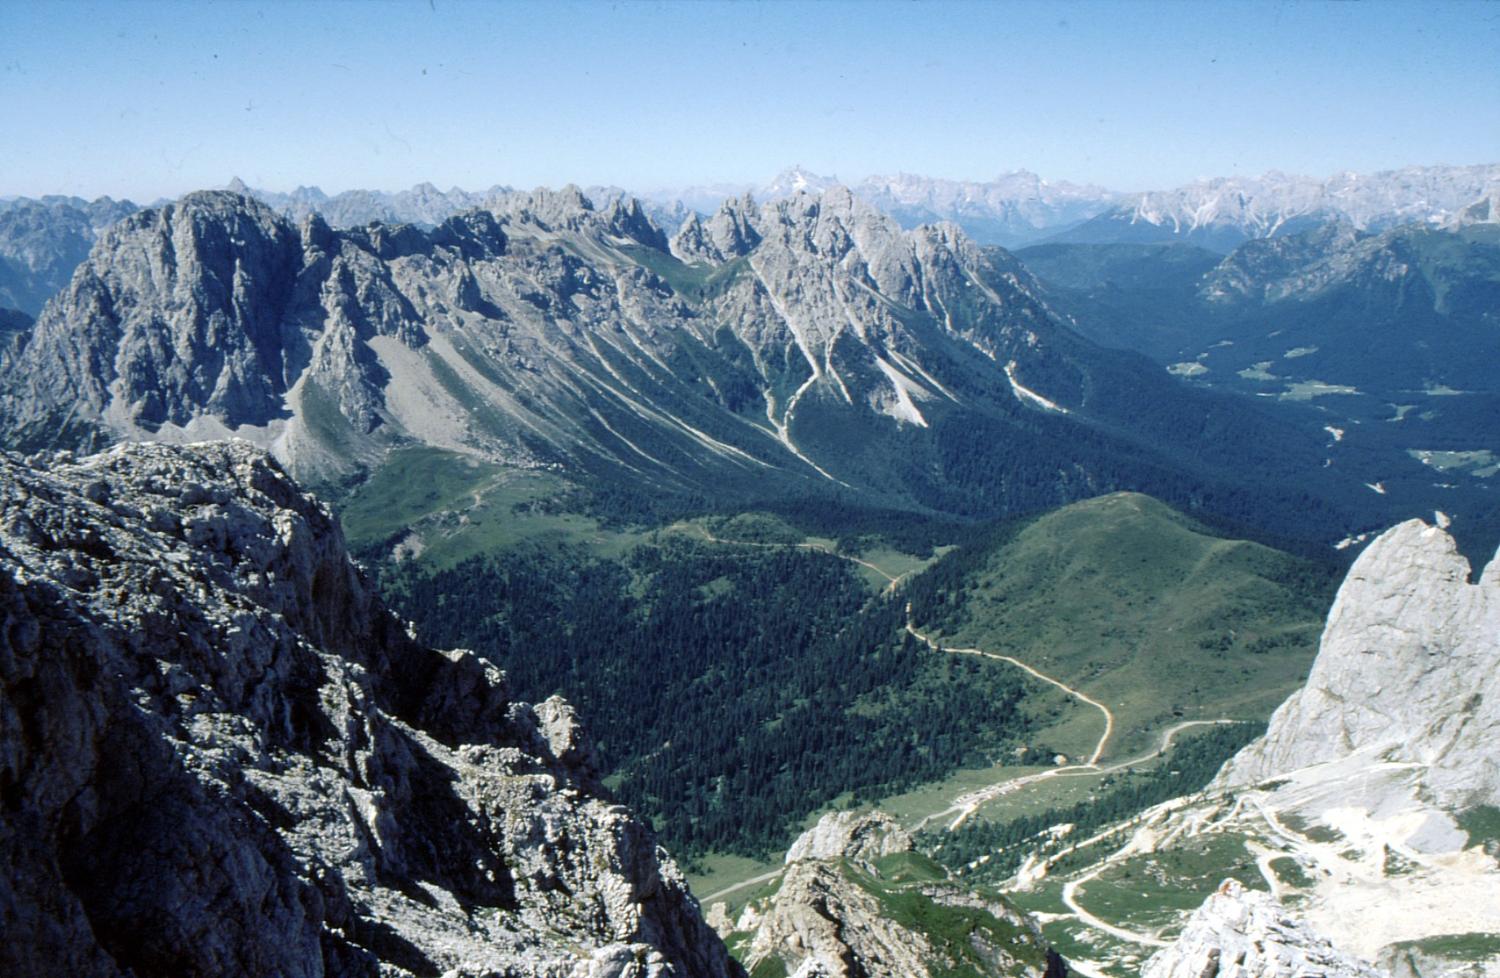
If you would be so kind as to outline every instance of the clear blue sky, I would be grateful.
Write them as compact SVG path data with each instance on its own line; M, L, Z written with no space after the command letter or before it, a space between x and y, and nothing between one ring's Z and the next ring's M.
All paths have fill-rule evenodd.
M1500 162L1500 3L1175 3L700 2L532 3L380 2L89 3L0 1L0 194L107 193L143 201L227 182L233 174L271 190L315 183L330 192L356 187L399 189L427 179L445 188L611 183L637 189L720 181L760 182L791 162L848 180L896 170L978 180L1024 166L1049 178L1096 182L1119 189L1165 187L1203 176L1283 170L1314 175L1424 163Z

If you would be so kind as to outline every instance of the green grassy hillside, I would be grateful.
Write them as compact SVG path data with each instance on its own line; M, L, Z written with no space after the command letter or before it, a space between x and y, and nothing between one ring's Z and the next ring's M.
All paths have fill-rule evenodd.
M534 700L560 691L577 705L595 733L611 785L707 874L716 854L775 855L811 815L827 806L895 795L892 811L910 826L948 810L961 793L1051 767L1054 753L1085 759L1104 729L1102 713L1003 660L939 654L905 631L908 599L917 626L949 647L974 646L1018 660L1107 704L1116 719L1101 767L1150 754L1173 727L1198 719L1262 719L1305 674L1334 582L1332 570L1254 543L1223 538L1149 497L1117 493L1014 523L968 528L881 513L807 511L704 515L663 526L610 526L574 509L587 500L544 473L507 473L446 452L404 454L347 500L341 512L352 541L376 564L388 596L430 642L475 648L506 668L517 694ZM1007 819L1085 800L1108 770L1041 781L1023 791L1003 792L974 812L979 819Z
M1031 521L998 528L912 581L910 592L915 620L924 630L940 632L948 646L976 646L990 652L1011 655L1103 702L1115 715L1115 732L1103 760L1132 756L1156 745L1163 730L1186 719L1264 719L1304 678L1337 583L1338 569L1242 540L1226 539L1148 496L1119 493L1064 507ZM1093 737L1103 721L1093 710Z

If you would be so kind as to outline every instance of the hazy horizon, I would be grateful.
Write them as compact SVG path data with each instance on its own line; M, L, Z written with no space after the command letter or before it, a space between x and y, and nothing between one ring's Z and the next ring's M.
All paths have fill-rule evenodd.
M758 185L792 163L847 182L900 172L979 182L1022 168L1048 179L1128 191L1171 188L1201 178L1259 175L1274 170L1317 178L1422 165L1476 165L1500 160L1500 100L1481 93L1500 91L1500 4L1268 4L672 3L176 3L154 2L0 5L1 121L10 137L0 153L4 195L109 195L144 202L225 184L236 175L256 189L399 190L427 181L439 187L615 185L637 192L712 184Z
M673 192L723 190L727 195L762 188L781 174L796 168L799 164L791 164L754 181L705 180L672 186L624 186L618 181L600 181L584 184L574 181L546 183L526 186L496 182L470 185L444 185L432 180L416 179L401 185L329 187L308 183L285 186L261 186L234 174L228 179L150 198L108 193L60 193L56 191L33 193L0 192L0 200L35 199L50 196L66 196L92 200L104 197L148 206L199 191L228 189L234 179L240 179L249 190L272 194L290 194L303 190L315 190L330 198L349 192L401 193L428 184L441 192L461 191L475 193L501 187L514 192L557 190L573 185L585 190L604 187L619 189L643 198L662 199ZM1275 168L1255 174L1203 174L1180 183L1130 187L1096 185L1105 190L1125 195L1157 191L1167 191L1198 182L1230 178L1259 179L1279 174L1292 177L1328 180L1343 173L1356 173L1361 176L1411 169L1450 167L1455 169L1500 165L1500 160L1481 160L1472 162L1418 161L1379 170L1354 170L1346 167L1327 173L1296 173ZM868 178L891 177L906 175L958 183L990 183L1021 172L1031 172L1049 185L1068 184L1088 186L1080 181L1055 179L1022 166L986 177L958 177L934 173L921 173L908 169L846 177L841 174L813 174L852 186Z

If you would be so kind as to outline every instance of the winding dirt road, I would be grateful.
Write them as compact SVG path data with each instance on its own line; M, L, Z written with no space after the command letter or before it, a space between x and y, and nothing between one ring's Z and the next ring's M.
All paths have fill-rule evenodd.
M1106 766L1099 765L1114 733L1115 716L1102 702L1014 657L970 647L950 648L917 629L910 619L912 609L908 603L906 631L935 651L958 655L967 655L1005 662L1058 689L1070 697L1100 712L1104 726L1087 762L1057 767L1033 774L1010 778L958 796L948 808L924 817L912 828L919 831L931 823L954 815L946 830L956 830L985 803L1048 779L1072 776L1105 775L1138 766L1165 754L1178 734L1188 728L1242 722L1228 719L1182 721L1163 731L1159 747L1142 755ZM1107 858L1089 873L1065 884L1060 898L1073 917L1086 926L1125 941L1152 947L1167 946L1161 939L1114 925L1095 916L1078 902L1077 889L1103 872L1113 861ZM767 543L719 539L704 527L689 525L705 539L718 544L769 548L784 547L821 550L869 569L887 581L886 593L893 592L910 572L894 576L872 563L813 543ZM783 870L778 868L721 889L702 898L704 905L743 889L775 879ZM1098 838L1070 846L1070 850L1092 843Z
M750 878L717 891L701 898L700 904L707 907L712 901L716 900L736 891L770 881L782 873L782 869L778 868L769 872Z
M1101 712L1105 720L1104 729L1087 762L1081 766L1091 768L1096 766L1114 730L1114 717L1107 707L1093 698L1013 657L976 648L946 648L929 636L917 630L910 620L911 607L908 603L906 628L909 633L935 650L956 654L977 656L1006 662L1019 668L1036 678L1060 689L1069 696L1097 709Z

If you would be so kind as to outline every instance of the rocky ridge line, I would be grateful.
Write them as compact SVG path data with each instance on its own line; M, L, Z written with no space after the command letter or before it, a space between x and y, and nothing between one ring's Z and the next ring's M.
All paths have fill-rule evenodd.
M882 812L828 814L796 840L786 855L786 868L775 894L744 907L736 921L728 921L721 904L710 909L719 929L739 938L745 964L755 973L778 970L798 978L905 978L956 973L1019 978L1064 978L1067 966L1046 944L1032 919L996 894L970 890L946 880L940 869L913 851L913 838Z
M600 788L588 741L568 705L556 698L534 705L512 700L499 671L467 652L426 649L387 611L347 556L337 524L263 453L241 442L192 446L130 445L85 459L0 455L0 911L0 973L19 976L463 976L726 978L740 971L702 920L680 872L650 834Z
M1382 973L1368 964L1342 952L1299 922L1267 893L1246 889L1236 880L1228 879L1191 915L1177 941L1153 955L1143 966L1141 978L1304 978L1313 974L1325 978L1381 978Z

